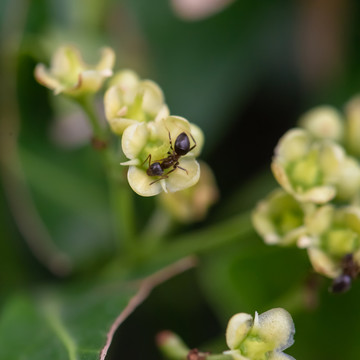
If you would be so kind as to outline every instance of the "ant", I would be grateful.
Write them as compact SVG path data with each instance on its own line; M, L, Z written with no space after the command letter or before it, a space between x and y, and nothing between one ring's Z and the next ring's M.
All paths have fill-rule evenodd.
M353 280L356 279L360 272L360 267L356 262L352 254L346 254L343 258L341 264L342 270L342 274L335 278L329 290L334 293L342 293L348 291L350 288Z
M168 155L166 158L160 159L152 163L151 162L151 155L150 153L143 163L144 164L149 158L149 166L146 172L148 176L159 176L161 177L150 183L151 185L163 179L168 178L169 174L174 171L178 168L188 173L186 169L179 166L179 161L180 157L185 155L196 147L196 142L194 138L190 133L190 135L194 143L194 145L190 147L190 141L188 135L184 132L180 133L176 138L174 147L173 148L170 132L168 131L170 147L170 151L168 151ZM166 173L163 171L172 167L172 169Z

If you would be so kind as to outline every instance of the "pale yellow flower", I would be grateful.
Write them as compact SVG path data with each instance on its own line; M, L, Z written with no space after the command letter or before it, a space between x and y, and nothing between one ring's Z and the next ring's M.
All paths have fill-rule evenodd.
M277 189L272 192L264 199L258 203L252 214L252 221L255 229L263 238L266 243L269 244L291 245L296 243L299 238L306 233L306 228L304 224L305 212L301 204L292 196L282 189Z
M186 119L176 116L169 116L164 119L147 123L148 122L138 122L127 127L124 132L122 138L122 148L125 155L129 160L121 165L128 165L128 180L130 185L135 192L142 196L151 196L159 194L161 191L170 192L174 192L185 189L196 184L200 176L200 167L195 158L200 152L203 144L203 136L201 130L195 125L189 123ZM178 158L178 165L175 160L171 166L161 168L160 164L162 164L169 156L174 154L175 145L177 137L184 132L189 139L189 145L188 152ZM157 163L159 169L162 173L158 175L149 174L149 167L155 163ZM171 138L172 146L170 143Z
M35 69L35 77L39 83L53 90L55 94L63 93L72 96L77 96L89 93L94 93L98 91L106 78L112 76L112 70L115 60L115 55L112 49L107 47L103 48L101 52L101 59L97 64L92 66L85 63L82 58L81 53L74 46L62 46L57 49L52 58L49 70L44 64L38 64Z
M299 201L304 202L311 202L319 204L325 203L333 199L336 195L339 182L339 176L341 167L346 157L344 150L341 146L329 140L313 140L312 136L304 129L296 128L288 131L280 140L275 149L275 153L272 164L272 170L276 179L282 187Z
M320 273L330 278L334 278L340 275L342 270L341 265L342 260L345 255L355 253L359 253L360 249L360 208L355 206L348 206L341 208L336 208L330 205L326 205L319 208L310 216L306 220L306 226L308 230L308 235L312 240L311 245L308 249L309 258L315 270Z
M158 119L162 119L169 116L169 111L164 101L163 93L160 87L154 82L150 80L141 80L135 72L131 70L123 70L116 74L111 81L109 89L106 92L104 98L105 114L111 128L114 133L121 135L128 126L140 122L145 122L154 121Z
M223 353L230 355L236 360L289 360L294 358L282 352L294 343L293 337L295 332L294 324L291 315L285 310L281 308L275 308L259 315L256 311L254 319L250 314L240 313L233 316L229 321L226 333L226 341L230 350Z

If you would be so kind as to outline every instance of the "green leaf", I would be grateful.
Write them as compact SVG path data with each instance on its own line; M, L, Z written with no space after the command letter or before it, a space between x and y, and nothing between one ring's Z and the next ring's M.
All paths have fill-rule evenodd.
M32 294L19 294L9 299L3 309L0 320L0 359L12 360L87 360L104 359L116 329L129 315L149 294L154 287L175 275L186 270L194 265L193 260L188 258L180 261L142 280L128 278L121 281L97 281L92 285L86 282L79 282L55 288L43 288Z

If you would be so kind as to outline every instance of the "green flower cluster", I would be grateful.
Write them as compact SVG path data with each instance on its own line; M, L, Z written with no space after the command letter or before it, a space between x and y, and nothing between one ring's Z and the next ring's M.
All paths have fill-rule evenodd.
M99 63L95 65L89 65L84 62L80 53L74 46L62 46L54 53L49 68L42 64L38 64L35 70L35 77L41 84L53 90L55 94L62 93L75 99L81 104L86 103L90 96L99 91L106 79L110 78L104 98L105 116L110 128L114 134L121 137L121 145L123 153L128 160L121 164L129 167L127 177L131 188L138 194L142 196L153 196L162 192L171 193L187 189L198 183L200 176L200 165L195 158L200 154L204 141L204 137L200 128L183 117L170 115L169 109L165 102L162 90L156 83L150 80L143 80L132 70L123 70L113 75L113 68L115 60L114 51L110 48L104 48ZM209 190L207 184L211 183L212 174L207 171L205 180L193 191L187 192L183 199L177 197L179 201L183 203L185 209L197 204L195 217L200 218L217 196L209 196L209 201L203 200L203 193L216 193L215 184L210 184L215 190ZM174 201L170 198L163 201L170 210L175 208L170 204ZM192 221L177 212L173 215L183 221Z
M360 263L360 102L360 95L350 100L346 105L343 113L330 106L320 106L304 114L299 120L297 128L291 129L282 136L275 149L271 166L273 174L281 187L276 189L257 205L252 214L253 225L266 243L286 246L295 245L301 248L306 248L313 267L317 272L334 279L342 278L342 282L336 290L347 290L353 278L357 276ZM353 264L350 271L343 261L350 256Z

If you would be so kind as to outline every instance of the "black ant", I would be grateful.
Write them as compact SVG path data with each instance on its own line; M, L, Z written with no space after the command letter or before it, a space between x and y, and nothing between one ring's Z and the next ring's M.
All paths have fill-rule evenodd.
M334 293L342 293L348 291L350 288L353 280L357 278L360 272L360 268L354 259L353 254L348 254L343 257L341 264L342 270L342 274L335 278L329 290Z
M149 184L151 185L154 183L163 179L168 178L169 174L174 171L178 168L188 173L186 169L179 166L179 161L180 157L185 155L196 147L196 141L190 133L190 135L194 143L194 145L190 147L190 141L188 135L184 132L180 133L176 138L174 147L173 148L170 132L168 132L169 137L170 149L172 151L168 151L168 155L166 158L160 159L152 163L151 162L151 155L150 153L143 163L145 163L149 158L149 166L146 172L148 176L159 176L161 177ZM172 169L166 173L163 171L172 167Z

